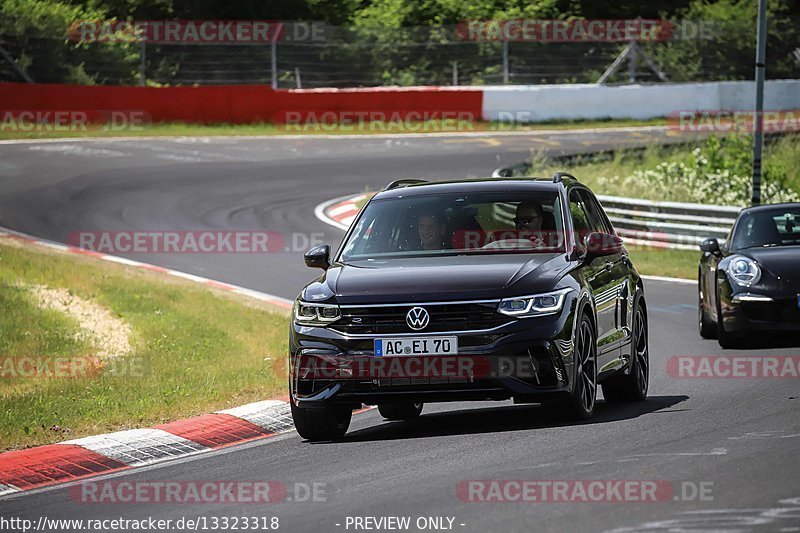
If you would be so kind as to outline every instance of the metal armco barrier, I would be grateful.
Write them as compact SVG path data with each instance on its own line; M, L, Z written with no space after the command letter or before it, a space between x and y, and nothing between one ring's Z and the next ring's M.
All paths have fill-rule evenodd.
M667 248L697 250L698 245L707 237L715 237L722 241L726 238L741 209L737 207L672 202L662 202L611 196L597 196L618 233L623 237L627 237L629 242Z

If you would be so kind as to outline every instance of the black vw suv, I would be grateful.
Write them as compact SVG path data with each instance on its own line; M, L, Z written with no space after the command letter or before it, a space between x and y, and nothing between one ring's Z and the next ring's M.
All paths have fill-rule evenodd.
M397 180L375 195L356 217L331 261L329 245L316 246L305 254L306 265L325 270L321 276L303 288L294 305L289 343L290 393L291 409L297 432L308 440L331 440L345 435L353 412L364 404L377 406L387 420L401 420L419 416L424 402L495 400L550 404L572 418L587 419L594 413L598 382L607 401L640 401L646 399L649 376L648 325L643 283L596 197L573 176L559 172L552 178L491 178L441 182Z

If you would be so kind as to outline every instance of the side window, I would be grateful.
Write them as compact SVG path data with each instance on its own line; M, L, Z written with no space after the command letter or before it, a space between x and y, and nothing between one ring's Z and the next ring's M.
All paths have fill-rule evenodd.
M584 250L584 238L591 232L587 213L583 202L578 190L575 189L570 192L569 199L569 208L573 222L574 237L579 249Z
M615 233L604 215L600 206L595 198L586 190L581 190L580 195L584 202L591 230L609 234Z

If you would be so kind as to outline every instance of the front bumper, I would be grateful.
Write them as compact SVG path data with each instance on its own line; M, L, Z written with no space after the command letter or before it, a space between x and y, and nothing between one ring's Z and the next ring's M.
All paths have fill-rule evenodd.
M727 281L720 286L720 317L725 331L732 333L748 331L768 331L794 333L800 333L800 287L785 291L777 291L759 287L732 290L730 285Z
M373 340L382 336L353 338L329 328L299 326L293 322L290 333L289 359L291 400L298 406L314 408L331 403L358 405L398 401L431 402L514 399L518 401L544 402L561 397L571 392L574 374L572 337L575 302L573 297L559 314L535 318L509 319L509 324L488 332L463 334L457 332L428 334L432 336L458 336L460 353L452 357L458 361L470 360L469 371L457 374L417 373L380 373L364 372L364 368L372 370L389 359L397 359L401 369L421 367L407 364L410 358L374 357ZM334 368L334 373L309 372L309 361L323 361ZM422 358L437 364L446 356L430 356ZM408 336L423 337L425 333Z

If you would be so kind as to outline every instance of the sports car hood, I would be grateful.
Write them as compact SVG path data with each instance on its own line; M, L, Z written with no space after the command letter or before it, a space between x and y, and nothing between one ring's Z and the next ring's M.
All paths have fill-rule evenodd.
M735 252L735 254L747 256L755 260L763 270L762 279L759 284L787 290L800 291L800 246L782 246L784 247L750 248Z
M564 253L556 254L495 254L480 256L455 256L356 261L345 264L335 263L319 278L304 289L303 298L308 301L323 301L335 295L337 303L388 303L399 300L407 302L426 301L490 299L541 292L552 290L557 282L572 266Z

